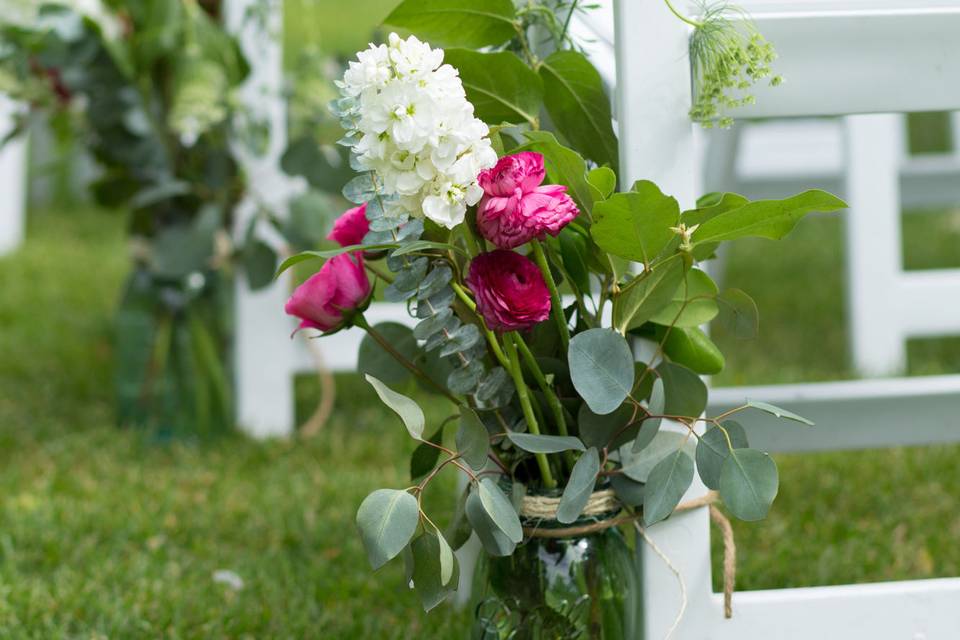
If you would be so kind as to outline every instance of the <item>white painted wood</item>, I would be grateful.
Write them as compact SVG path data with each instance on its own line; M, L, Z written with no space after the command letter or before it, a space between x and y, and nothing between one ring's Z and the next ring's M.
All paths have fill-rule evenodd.
M757 410L744 411L735 418L749 433L752 446L769 451L786 452L884 448L888 447L955 443L960 442L960 375L901 378L739 387L711 388L708 413L716 415L742 405L749 399L771 403L807 417L817 424L813 427L781 421Z
M867 375L886 375L902 371L906 364L906 349L901 327L897 321L902 302L896 294L896 286L902 267L899 196L899 161L903 147L903 119L896 115L881 114L848 117L846 121L847 143L847 201L851 208L845 213L847 293L849 324L854 330L850 336L853 361L857 370Z
M0 256L13 252L22 244L25 236L27 145L27 141L25 137L11 141L0 150L0 219ZM6 96L0 95L0 138L4 137L14 127L13 118L18 106Z
M293 377L297 346L289 337L294 327L282 310L290 288L289 276L283 276L271 286L259 291L251 291L242 275L237 278L235 296L236 417L241 428L254 437L288 436L294 429ZM286 145L286 122L285 105L281 98L282 82L282 48L279 37L283 17L279 5L270 13L266 27L246 18L246 10L258 0L230 0L226 5L226 22L229 28L240 36L241 44L251 64L251 74L242 91L243 100L261 117L266 119L270 127L270 145L263 155L257 156L238 144L235 149L248 175L251 194L235 211L235 238L242 243L251 219L256 215L258 201L282 218L286 213L286 203L294 187L292 182L279 168L279 159Z

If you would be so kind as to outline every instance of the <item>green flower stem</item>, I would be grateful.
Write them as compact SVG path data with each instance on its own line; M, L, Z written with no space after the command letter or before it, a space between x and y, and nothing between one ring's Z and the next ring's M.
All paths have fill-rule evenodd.
M565 319L561 300L558 289L542 246L538 240L534 239L531 243L534 259L544 277L550 293L551 303L551 313L559 330L564 354L566 354L569 346L570 338L569 330Z
M558 397L547 381L535 357L521 336L515 332L511 332L511 334L507 339L513 339L528 368L546 397L554 417L555 422L560 435L568 435L563 409Z
M683 22L695 28L701 28L703 25L703 23L693 20L685 16L678 11L669 0L664 0L665 3L669 10L679 19Z
M428 376L420 369L394 348L385 337L373 328L362 314L357 314L353 319L353 324L363 329L389 354L399 363L414 375L422 380L456 405L462 404L460 400Z
M461 286L455 282L451 282L450 284L456 294L469 309L476 314L488 342L495 356L502 366L509 371L511 366L500 345L495 335L491 330L487 328L483 319L477 312L475 303Z
M511 339L505 339L504 348L509 358L511 365L509 369L514 382L517 393L529 431L537 436L541 433L534 413L529 395L529 391L524 380L517 351ZM544 487L548 489L556 488L557 484L550 469L550 465L544 453L534 454L542 476Z

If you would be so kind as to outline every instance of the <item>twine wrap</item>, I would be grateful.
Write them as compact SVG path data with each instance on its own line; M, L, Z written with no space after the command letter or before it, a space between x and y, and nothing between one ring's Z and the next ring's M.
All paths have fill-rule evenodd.
M724 618L732 618L732 597L735 586L736 548L731 523L715 505L719 500L718 492L710 491L700 497L679 503L672 513L680 513L709 506L711 520L721 529L724 551L723 573L724 593ZM584 524L564 527L553 527L527 526L523 528L524 535L531 538L567 538L591 534L637 520L642 515L635 513L623 513L618 515ZM520 516L528 520L555 522L560 497L524 496L520 510ZM623 508L611 488L592 493L582 514L587 517L598 517L619 512ZM646 535L639 523L634 522L648 544L669 564L669 560Z

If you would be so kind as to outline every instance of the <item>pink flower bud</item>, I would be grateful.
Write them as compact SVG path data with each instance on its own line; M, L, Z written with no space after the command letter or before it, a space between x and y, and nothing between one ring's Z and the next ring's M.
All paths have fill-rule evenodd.
M342 254L328 260L317 273L295 289L285 306L285 313L302 319L298 329L314 328L326 333L330 333L345 326L357 310L362 310L369 300L372 288L358 251L351 255Z
M346 211L338 217L327 239L336 242L343 247L361 244L369 229L369 224L365 215L366 203Z
M500 331L523 330L547 319L551 308L550 294L541 272L531 260L514 252L503 249L479 255L472 260L466 282L475 295L478 311L489 328Z

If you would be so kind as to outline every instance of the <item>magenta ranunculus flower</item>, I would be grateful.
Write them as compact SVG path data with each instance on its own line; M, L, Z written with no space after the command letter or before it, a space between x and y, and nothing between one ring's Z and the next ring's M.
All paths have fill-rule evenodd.
M481 173L477 179L485 194L478 206L477 225L481 234L501 249L512 249L536 238L541 238L548 233L555 236L580 213L574 202L566 193L566 187L559 185L539 186L545 175L542 155L534 152L523 152L502 158L495 167Z
M346 211L337 218L331 231L326 238L336 242L343 247L361 244L364 237L369 230L369 223L365 215L366 203Z
M533 262L524 256L508 250L497 250L481 254L472 260L466 282L475 295L478 310L489 328L500 331L522 330L548 319L551 307L550 294L541 272Z
M298 329L314 328L327 333L340 329L347 323L357 310L362 310L369 300L372 287L364 268L362 256L357 251L354 255L342 254L328 260L317 273L295 289L285 306L285 313L302 319Z

